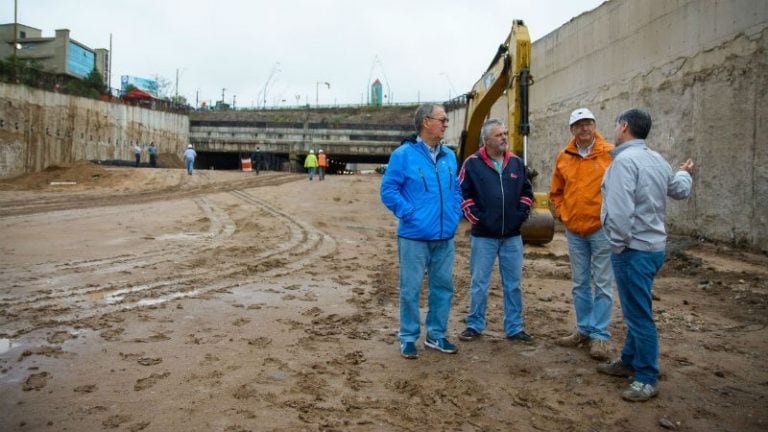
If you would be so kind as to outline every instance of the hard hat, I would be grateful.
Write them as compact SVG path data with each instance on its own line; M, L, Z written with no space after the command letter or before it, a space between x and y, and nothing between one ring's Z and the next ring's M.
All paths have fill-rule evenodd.
M584 119L588 119L595 120L595 116L593 114L589 109L585 108L579 108L571 113L570 117L569 126L571 126L580 120Z
M321 149L318 150L320 154L321 153L324 151Z
M194 147L190 144L186 147L189 148L190 148L190 149Z
M309 152L310 154L314 154L314 150L310 150Z

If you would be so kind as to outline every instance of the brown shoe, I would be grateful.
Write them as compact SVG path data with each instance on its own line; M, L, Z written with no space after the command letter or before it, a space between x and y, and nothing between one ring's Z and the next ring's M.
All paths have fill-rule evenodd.
M609 340L593 339L590 343L590 355L593 359L600 360L608 360L612 357L613 351L613 346Z
M582 345L590 340L589 336L584 335L576 331L574 333L568 336L558 339L554 342L559 346L566 347L577 347Z

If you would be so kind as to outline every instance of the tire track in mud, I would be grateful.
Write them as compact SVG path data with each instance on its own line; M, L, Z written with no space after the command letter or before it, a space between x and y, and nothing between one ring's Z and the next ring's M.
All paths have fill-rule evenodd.
M254 176L240 181L207 184L181 189L177 186L152 190L94 195L86 193L70 194L63 196L44 194L42 199L30 201L29 199L0 200L0 218L2 218L63 210L121 206L132 204L142 204L153 201L175 200L181 198L188 198L239 189L279 185L303 179L303 177L295 174L274 174L261 177Z
M165 240L180 240L164 244L165 248L144 252L139 256L127 254L61 263L43 263L26 268L22 271L7 273L6 268L0 269L0 274L7 284L11 286L23 284L26 290L49 291L42 295L23 299L4 297L0 298L0 304L11 306L29 301L52 300L74 294L85 294L103 291L106 287L89 287L77 289L70 288L75 284L82 285L85 278L130 271L151 266L160 265L173 261L178 261L177 257L184 255L188 241L202 241L202 245L197 247L197 251L205 251L215 248L232 236L236 228L235 224L226 212L206 198L195 198L195 202L210 223L207 231L200 233L182 233L167 235ZM59 287L54 293L51 286Z
M133 270L157 265L145 254L139 257L121 255L91 260L75 261L63 264L46 264L23 274L27 277L41 279L50 292L51 279L68 285L55 291L27 298L8 298L0 302L0 321L4 336L17 337L37 329L68 325L111 313L164 303L175 299L202 295L251 283L256 279L278 277L298 270L335 251L337 246L333 238L242 190L232 190L230 195L276 219L289 230L288 238L277 243L275 248L217 265L215 273L202 274L193 267L176 272L173 278L157 282L139 284L129 281L82 287L82 274L76 272L85 268L93 273L108 274ZM206 234L213 240L202 252L210 253L214 249L221 248L237 229L229 216L205 197L196 201L212 222ZM192 254L188 248L179 246L170 252L166 249L151 252L151 256L173 256L167 260L182 264L196 259L202 251L197 247ZM257 273L244 276L243 268L257 269ZM73 273L65 276L56 276L63 268Z

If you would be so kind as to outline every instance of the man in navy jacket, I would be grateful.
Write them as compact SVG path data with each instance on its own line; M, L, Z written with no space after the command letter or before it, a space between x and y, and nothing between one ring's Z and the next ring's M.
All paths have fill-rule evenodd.
M380 193L383 204L394 213L399 220L397 235L400 270L400 350L403 357L411 359L419 357L416 342L420 336L420 322L419 299L425 271L428 275L429 288L425 346L445 353L454 353L458 350L446 337L447 327L453 293L452 275L454 256L454 244L453 237L461 217L461 194L458 183L456 154L441 143L449 120L441 105L425 104L416 109L415 126L418 134L407 138L392 153L381 184Z
M479 338L486 326L485 317L490 276L495 261L498 256L504 302L504 331L507 339L529 342L534 338L524 331L522 293L521 289L523 246L520 228L528 216L533 200L532 187L527 178L524 164L521 159L509 151L506 126L495 118L485 122L481 130L481 142L485 145L465 160L460 175L460 181L463 197L462 208L464 215L472 225L470 240L471 249L470 260L471 285L470 292L470 310L466 320L467 328L460 336L461 340L469 341Z

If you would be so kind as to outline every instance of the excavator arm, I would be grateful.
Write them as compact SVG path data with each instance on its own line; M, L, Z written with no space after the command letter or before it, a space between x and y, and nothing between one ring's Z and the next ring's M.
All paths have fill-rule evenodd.
M461 134L458 155L461 162L480 148L480 131L493 106L500 97L506 97L508 136L512 151L523 159L531 180L536 174L529 168L527 151L530 128L528 117L529 89L534 82L530 73L531 45L528 30L522 20L514 20L511 31L507 39L498 49L490 65L481 78L467 95L467 106L464 126ZM548 193L534 192L535 202L528 219L521 229L524 242L535 244L544 244L550 242L554 235L554 219L549 208Z

